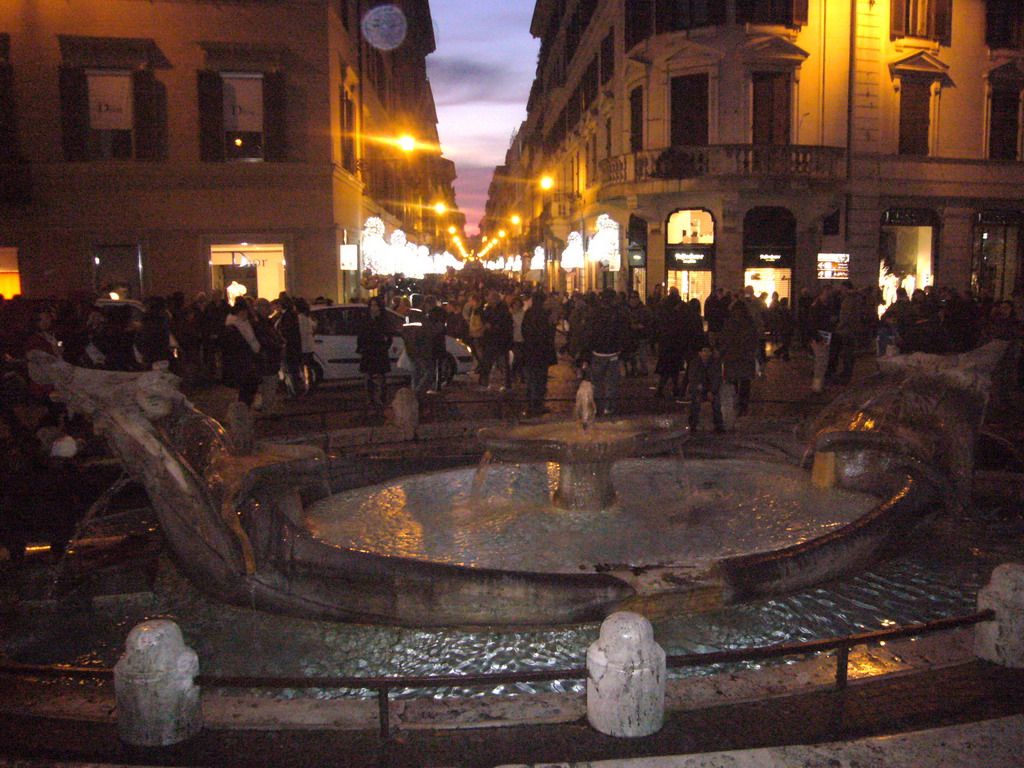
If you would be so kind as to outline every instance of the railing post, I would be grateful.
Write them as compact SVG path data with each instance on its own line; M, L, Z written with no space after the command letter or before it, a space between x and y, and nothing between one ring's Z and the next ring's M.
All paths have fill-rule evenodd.
M379 686L378 691L379 729L380 740L387 741L390 737L390 721L389 698L389 689L386 684Z
M847 686L848 676L849 646L845 645L841 645L837 650L836 657L836 685L838 690L845 690Z

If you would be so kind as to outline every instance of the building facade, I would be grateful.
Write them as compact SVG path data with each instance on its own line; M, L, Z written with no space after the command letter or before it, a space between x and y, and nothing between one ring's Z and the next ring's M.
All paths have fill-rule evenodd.
M385 36L373 44L359 31L371 0L168 0L63 0L59 3L13 0L0 4L0 271L28 297L53 297L76 291L112 291L133 296L218 289L237 281L252 295L275 297L281 289L300 296L350 297L359 287L358 236L367 217L376 216L423 244L439 242L448 223L432 211L437 201L454 210L454 165L440 156L434 107L424 59L435 48L428 0L397 0L407 25L404 39ZM398 147L402 135L416 138L412 150Z
M531 27L542 47L527 116L501 175L496 175L488 227L524 211L528 248L543 243L554 260L569 231L582 229L589 239L599 213L611 214L621 229L622 267L616 272L592 262L569 276L571 285L636 289L648 294L659 283L678 287L684 296L704 298L715 285L735 289L747 285L785 297L804 289L814 292L823 281L852 279L860 287L879 283L887 291L937 284L1007 299L1022 294L1021 224L1024 213L1024 167L1021 163L1021 93L1024 88L1024 4L1009 0L537 0ZM533 182L547 173L555 182L547 192Z

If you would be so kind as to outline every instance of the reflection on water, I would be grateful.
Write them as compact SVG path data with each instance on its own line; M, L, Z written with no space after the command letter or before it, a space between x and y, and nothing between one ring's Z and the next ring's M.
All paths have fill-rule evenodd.
M469 468L422 474L338 494L311 506L306 523L312 533L328 542L364 551L477 567L554 572L581 572L601 563L655 564L694 563L799 544L858 518L878 502L873 496L848 491L812 487L802 469L748 460L681 460L667 458L619 461L612 472L619 499L608 509L569 512L550 503L558 475L551 464L490 464L485 473Z
M165 579L155 595L130 595L99 602L92 616L56 616L33 637L26 626L9 638L8 648L20 648L15 660L26 662L112 665L121 652L127 631L141 619L163 616L179 621L190 645L199 653L203 673L269 675L415 675L490 672L570 667L585 664L586 648L597 638L598 624L531 632L477 632L370 627L298 620L208 603L180 581ZM655 625L656 637L669 653L688 653L803 640L868 631L892 625L927 621L974 610L976 593L997 563L1024 559L1024 521L1003 521L981 513L961 526L918 543L912 551L843 581L782 598L740 605L713 613L660 621ZM581 689L581 681L501 687L502 692ZM274 695L332 697L370 694L365 691L292 691ZM426 695L480 695L488 691L447 689ZM684 669L671 672L676 675L700 675L721 670Z

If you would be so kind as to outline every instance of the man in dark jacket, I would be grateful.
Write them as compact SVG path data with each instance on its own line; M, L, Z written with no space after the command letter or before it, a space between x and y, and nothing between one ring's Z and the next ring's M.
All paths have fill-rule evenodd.
M533 416L542 415L548 411L544 404L547 388L548 368L557 363L554 337L555 329L545 305L545 295L539 291L534 296L531 304L524 314L522 324L523 345L522 352L522 364L529 403L527 414Z
M620 359L629 331L629 319L612 289L604 289L593 309L583 337L581 359L586 367L586 375L594 388L595 400L599 415L609 415L612 411L612 404L617 395L617 388L620 378Z
M504 389L510 386L508 354L511 348L513 337L513 320L510 310L496 290L492 290L488 295L487 301L482 311L482 319L485 324L481 341L480 386L489 387L491 369L496 364L505 376Z

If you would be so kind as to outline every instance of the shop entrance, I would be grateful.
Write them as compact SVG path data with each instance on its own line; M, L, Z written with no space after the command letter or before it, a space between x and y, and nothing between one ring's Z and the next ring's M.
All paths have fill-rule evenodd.
M1014 294L1024 290L1024 272L1022 268L1022 253L1020 233L1021 225L1021 213L1016 211L985 211L976 216L973 234L971 289L976 296L990 297L998 301L1011 300Z
M796 249L796 219L788 209L780 207L756 207L749 210L744 218L744 284L753 287L755 295L768 294L769 303L776 293L779 299L792 297L792 273Z
M669 216L666 225L666 289L677 288L684 301L696 298L703 304L712 291L715 256L715 222L711 213L703 209L679 210Z
M241 243L212 245L210 258L212 286L215 290L226 292L233 304L234 297L242 295L254 298L276 299L285 288L285 261L283 244L276 244L239 242Z
M0 295L7 300L21 293L21 283L17 249L12 247L0 247Z
M929 209L890 209L883 214L880 236L880 249L879 286L882 292L882 310L894 301L897 289L903 287L910 296L916 290L932 285L934 277L934 245L939 223L937 215Z

